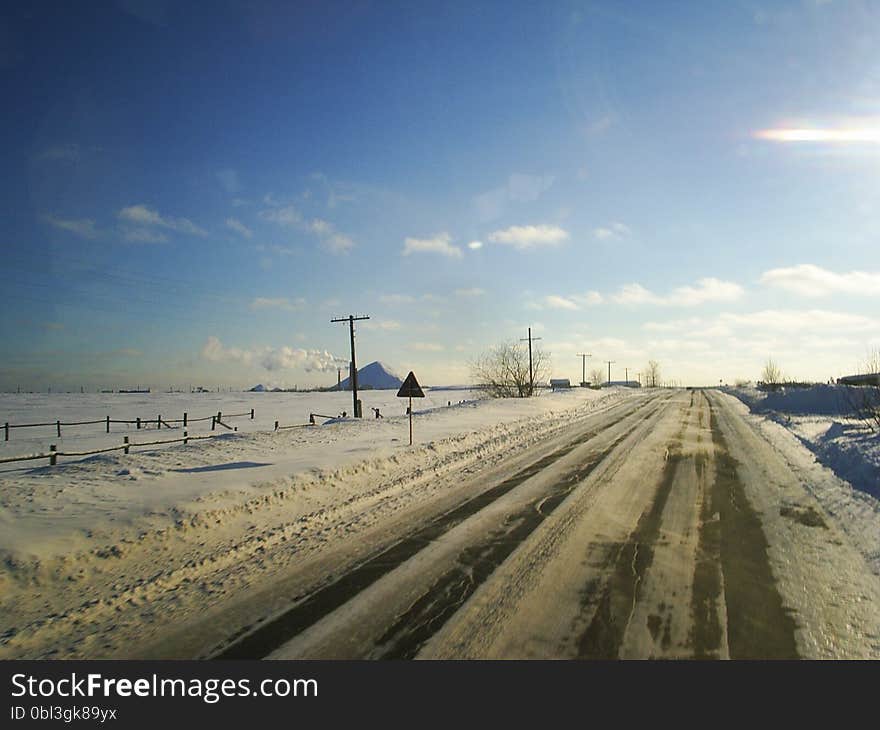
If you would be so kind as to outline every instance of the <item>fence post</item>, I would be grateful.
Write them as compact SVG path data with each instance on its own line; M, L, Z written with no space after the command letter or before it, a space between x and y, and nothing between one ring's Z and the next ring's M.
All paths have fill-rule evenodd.
M161 415L158 415L157 418L157 430L160 431L161 429L162 424Z
M250 414L251 421L252 420L254 420L254 408L252 408Z
M217 422L222 422L222 412L218 411L218 413L216 417Z
M216 418L217 417L213 416L210 418L212 419L211 430L214 431L215 429L216 422Z
M110 416L108 415L106 419L106 433L110 434Z
M279 422L277 419L274 424L274 430L277 431L279 427Z
M50 466L56 465L57 461L57 453L56 455L57 447L53 443L50 447L50 456L49 454L50 462Z
M184 430L184 436L183 441L184 445L187 445L188 443L188 434L187 430Z
M187 412L184 412L183 417L183 427L186 428L187 426L187 421L188 415L187 417Z
M129 454L129 438L128 436L124 436L124 452L126 455Z
M139 431L141 427L141 421L140 417L137 417L136 422L136 427Z
M61 435L61 427L60 420L58 420L59 421L56 421L57 435L60 439Z
M5 424L5 441L9 441L9 424L7 421Z

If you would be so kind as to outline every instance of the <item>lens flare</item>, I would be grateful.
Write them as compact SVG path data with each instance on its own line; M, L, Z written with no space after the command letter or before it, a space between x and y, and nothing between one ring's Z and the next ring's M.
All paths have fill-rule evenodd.
M753 134L754 138L775 142L809 142L832 143L880 143L880 127L862 127L860 128L782 128L758 130Z

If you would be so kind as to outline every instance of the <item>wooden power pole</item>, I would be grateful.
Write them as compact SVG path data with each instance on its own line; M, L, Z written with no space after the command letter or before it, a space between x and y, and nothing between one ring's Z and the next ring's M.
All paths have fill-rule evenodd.
M355 355L355 336L354 321L369 320L370 316L359 316L349 315L348 317L331 319L331 323L342 322L348 322L350 326L351 364L351 381L353 396L353 415L357 418L362 417L361 409L358 407L357 386L357 371Z
M611 379L611 364L613 364L617 361L605 361L608 365L608 382L610 385Z
M532 338L531 334L531 329L529 326L528 331L528 338L527 338L529 350L529 373L530 379L529 394L530 398L533 394L534 385L533 378L532 353L532 341L543 339L539 337ZM519 341L526 341L526 338L523 338Z
M579 353L576 355L582 358L582 376L581 387L585 387L586 383L585 376L585 363L586 357L591 357L591 354Z

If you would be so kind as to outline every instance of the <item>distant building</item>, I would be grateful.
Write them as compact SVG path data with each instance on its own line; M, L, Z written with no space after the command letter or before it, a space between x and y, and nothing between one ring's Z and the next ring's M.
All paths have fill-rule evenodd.
M880 386L880 373L874 373L872 374L866 374L846 376L837 379L837 384L856 386Z
M560 389L567 389L571 388L570 380L566 378L567 379L550 379L550 386L553 391Z
M640 388L641 384L639 381L625 380L623 381L611 381L603 383L602 387L620 386L623 387Z

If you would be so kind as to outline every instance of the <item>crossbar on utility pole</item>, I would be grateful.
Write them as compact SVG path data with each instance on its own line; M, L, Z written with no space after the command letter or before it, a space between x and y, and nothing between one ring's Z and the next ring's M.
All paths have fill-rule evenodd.
M351 365L351 373L350 377L353 394L353 414L356 418L362 416L358 407L357 388L357 371L355 355L355 336L354 321L369 320L370 316L359 316L349 315L348 317L331 319L331 323L342 322L348 322L350 327Z
M615 361L605 361L608 365L608 382L610 385L611 379L611 364L615 364L617 362Z
M532 341L543 339L540 337L532 337L530 326L528 329L528 338L521 338L520 341L528 341L529 345L529 373L530 377L529 396L532 397L534 388L533 379L532 352Z
M585 374L585 363L586 357L590 357L593 355L583 353L579 353L576 355L582 358L582 379L581 383L582 387L586 385Z

